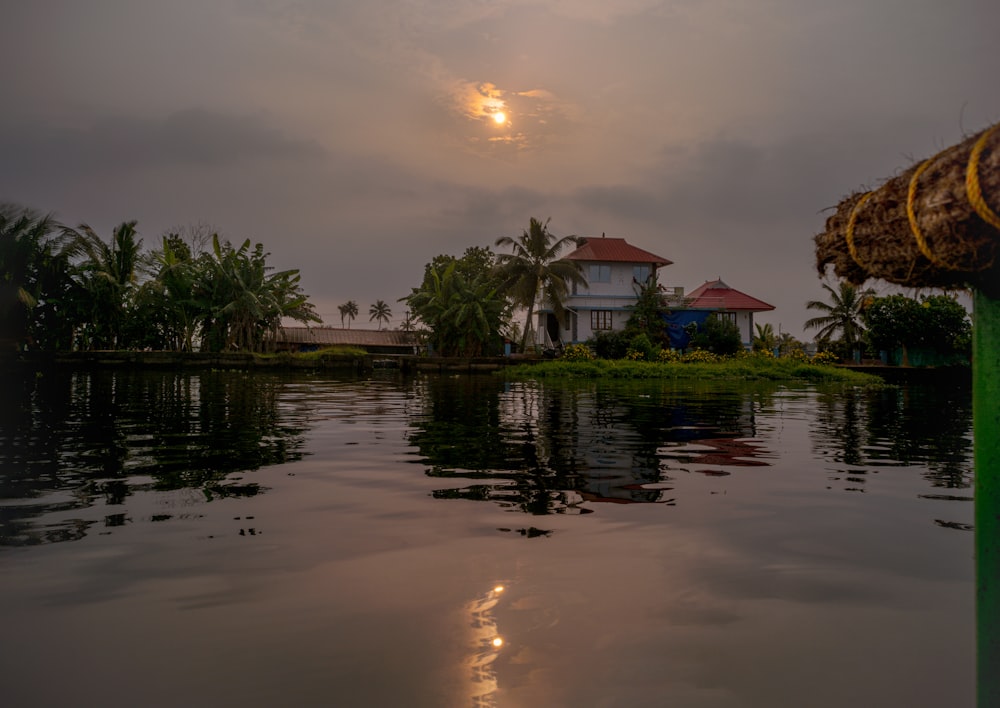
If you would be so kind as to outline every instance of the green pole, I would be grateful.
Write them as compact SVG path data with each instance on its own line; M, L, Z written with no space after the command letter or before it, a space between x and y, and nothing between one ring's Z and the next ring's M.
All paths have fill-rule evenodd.
M978 290L974 293L973 360L973 392L975 483L975 545L977 597L977 693L979 708L995 708L1000 705L1000 299L995 299Z

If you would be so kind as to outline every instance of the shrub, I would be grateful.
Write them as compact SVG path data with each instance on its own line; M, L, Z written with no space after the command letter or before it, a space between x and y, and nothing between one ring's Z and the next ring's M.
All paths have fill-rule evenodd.
M709 351L701 349L697 349L686 353L679 360L684 363L712 363L720 361L720 357Z
M643 360L648 361L653 360L658 352L654 347L648 336L644 333L640 333L630 339L626 353L626 358L630 360Z
M661 363L670 363L679 362L681 359L681 355L675 350L668 348L662 348L657 355L656 360Z
M811 358L812 363L819 365L832 365L838 363L839 359L837 355L829 351L822 351L817 353Z
M579 343L569 345L564 349L561 358L567 361L591 361L595 358L593 353L587 345Z
M628 339L624 332L620 331L602 331L587 343L592 347L598 358L607 359L621 359L625 357L628 349Z

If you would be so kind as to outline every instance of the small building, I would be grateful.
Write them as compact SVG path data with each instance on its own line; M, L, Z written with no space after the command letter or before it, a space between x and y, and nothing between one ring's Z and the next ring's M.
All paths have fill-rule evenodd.
M736 325L740 333L741 340L747 349L751 346L754 332L753 317L754 312L770 311L776 309L772 305L732 288L721 280L717 279L705 283L689 293L685 298L685 307L689 310L711 311L717 318L729 321Z
M283 327L278 330L276 345L277 351L306 352L328 347L340 346L361 348L370 354L414 354L420 349L420 343L415 333L395 330L382 330L348 329L322 326L310 327Z

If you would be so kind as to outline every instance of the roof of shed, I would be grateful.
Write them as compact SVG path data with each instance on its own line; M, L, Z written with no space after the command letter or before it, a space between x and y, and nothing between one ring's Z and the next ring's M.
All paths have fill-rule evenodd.
M309 344L323 346L388 346L409 347L419 343L414 333L395 330L381 330L349 329L329 327L283 327L279 329L277 340L280 342L298 344Z

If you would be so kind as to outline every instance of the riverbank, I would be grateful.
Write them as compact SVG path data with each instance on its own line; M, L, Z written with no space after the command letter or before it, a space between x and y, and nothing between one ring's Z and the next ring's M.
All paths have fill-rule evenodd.
M502 373L511 378L632 378L783 380L835 381L868 386L882 383L895 384L928 382L948 385L969 385L972 371L969 367L904 367L861 365L821 366L790 359L766 359L746 358L713 363L665 363L603 360L580 362L512 357L455 358L404 355L370 354L358 349L345 349L318 352L261 354L242 352L209 353L205 352L138 352L132 351L14 352L0 357L0 368L6 371L18 368L39 369L62 367L85 369L117 368L253 370L310 370L367 373L378 369L397 370L403 373Z

